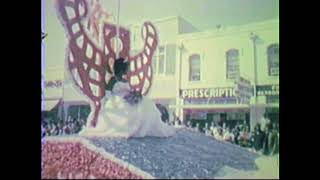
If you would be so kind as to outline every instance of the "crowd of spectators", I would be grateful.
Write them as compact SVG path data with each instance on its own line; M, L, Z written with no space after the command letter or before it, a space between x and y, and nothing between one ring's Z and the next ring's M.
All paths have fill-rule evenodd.
M245 123L238 123L232 128L227 126L225 123L221 126L215 123L207 124L202 128L200 128L200 123L197 123L192 126L189 120L186 125L187 127L199 132L205 133L206 135L214 138L221 141L224 141L238 145L242 147L247 148L255 152L258 152L265 155L275 155L279 153L279 128L278 123L266 122L263 126L259 123L257 123L252 131L249 131L249 126Z
M240 123L237 123L234 127L228 126L224 123L221 127L218 123L205 124L205 126L201 128L200 123L196 123L192 125L189 120L186 124L182 124L179 118L176 115L173 121L163 121L171 125L181 127L185 126L196 131L201 132L218 140L224 141L238 145L266 155L274 155L279 153L279 128L278 123L273 123L269 121L263 124L257 123L252 131L249 130L249 126L244 122ZM65 121L61 120L54 121L50 121L46 119L43 119L42 122L43 135L50 136L76 134L84 128L86 121L82 118L78 119L70 116Z
M81 118L79 119L75 118L71 118L71 116L70 116L64 121L59 119L55 121L51 121L47 119L43 119L42 122L42 127L44 130L46 136L51 136L64 135L75 134L79 132L85 125L85 120Z

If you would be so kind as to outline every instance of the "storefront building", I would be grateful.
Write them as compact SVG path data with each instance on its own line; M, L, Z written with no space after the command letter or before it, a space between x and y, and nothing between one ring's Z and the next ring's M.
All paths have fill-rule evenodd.
M271 20L262 22L232 27L221 28L202 32L191 33L180 35L177 41L179 48L178 64L177 69L179 81L176 90L176 110L182 121L196 121L201 122L222 121L232 125L237 121L245 121L248 125L252 127L260 120L265 112L274 123L279 121L279 20ZM239 87L239 79L243 79L248 86ZM246 94L245 102L243 94Z

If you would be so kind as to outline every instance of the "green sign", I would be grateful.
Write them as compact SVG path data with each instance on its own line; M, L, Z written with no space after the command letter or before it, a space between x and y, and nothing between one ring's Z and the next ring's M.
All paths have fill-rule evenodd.
M256 85L256 90L257 96L266 96L279 95L279 85L258 85L257 87Z

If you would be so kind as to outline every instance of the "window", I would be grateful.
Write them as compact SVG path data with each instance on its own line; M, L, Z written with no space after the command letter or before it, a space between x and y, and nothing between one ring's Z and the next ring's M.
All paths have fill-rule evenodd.
M189 81L200 81L200 55L196 54L189 56L189 67L190 65L189 72Z
M174 44L168 44L166 47L166 75L173 75L175 74L176 62L175 63L176 59L176 45Z
M207 113L205 112L191 112L190 114L190 118L192 119L203 120L201 119L206 119L207 117Z
M154 74L164 74L165 72L165 46L159 46L155 53L154 52L154 56L152 62L152 66L154 70Z
M226 52L227 68L227 79L235 79L239 77L240 76L239 59L239 51L236 49L231 49Z
M267 97L266 95L266 100L267 104L274 103L279 103L279 95L268 95Z
M177 47L173 44L169 44L165 45L159 46L155 53L154 53L152 61L152 67L154 71L154 74L161 75L174 75L175 73L175 67L176 53L175 48Z
M273 44L269 46L267 51L268 57L268 72L269 76L275 76L279 75L279 45L277 44Z
M163 74L165 71L165 50L164 46L160 46L158 50L158 57L159 65L158 72L159 74Z
M153 55L152 64L153 73L156 74L157 72L157 61L158 63L157 58L157 53L156 51Z

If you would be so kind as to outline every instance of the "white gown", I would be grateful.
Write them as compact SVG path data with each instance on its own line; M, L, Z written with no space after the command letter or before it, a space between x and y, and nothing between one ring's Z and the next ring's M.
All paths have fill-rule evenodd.
M99 114L97 124L95 128L91 127L89 122L87 122L87 126L78 134L85 136L113 137L142 137L149 136L166 137L171 136L175 134L175 128L166 124L162 122L161 118L161 114L155 105L152 100L148 99L147 97L143 97L139 103L135 105L130 105L122 98L130 92L130 87L128 83L122 82L117 82L114 86L112 93L110 91L106 91L106 95L103 101L104 105ZM88 119L92 119L93 111L89 115Z

